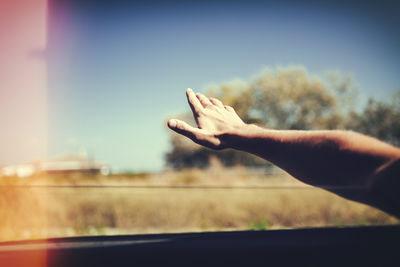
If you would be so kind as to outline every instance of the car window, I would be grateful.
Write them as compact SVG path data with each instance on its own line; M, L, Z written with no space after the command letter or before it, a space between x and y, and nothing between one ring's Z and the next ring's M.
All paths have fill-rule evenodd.
M397 28L393 27L398 19L386 7L369 4L362 11L354 6L337 3L331 7L296 3L276 4L242 1L230 3L222 1L139 3L116 1L39 0L2 4L0 27L9 38L3 42L0 81L0 214L0 241L72 236L281 229L309 227L337 227L367 225L398 224L397 218L372 207L342 198L330 192L331 187L318 188L302 183L269 162L236 150L216 151L204 148L169 130L165 124L170 117L182 118L195 126L185 95L186 88L191 87L232 107L244 121L274 129L297 129L301 130L344 129L360 132L398 146L400 142L399 128L400 102L398 67L399 42Z

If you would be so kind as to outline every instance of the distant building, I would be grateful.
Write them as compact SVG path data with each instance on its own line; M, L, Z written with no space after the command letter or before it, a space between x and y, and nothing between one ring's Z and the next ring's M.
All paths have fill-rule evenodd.
M32 164L28 164L30 163L27 164L11 165L0 168L0 176L9 176L26 177L33 175L36 171L35 166Z
M31 163L12 165L6 166L0 169L0 176L16 176L22 178L30 176L34 174L41 173L53 174L60 173L80 173L97 174L106 175L110 174L110 168L107 164L101 163L85 157L72 155L66 155L53 160L43 161L38 161Z

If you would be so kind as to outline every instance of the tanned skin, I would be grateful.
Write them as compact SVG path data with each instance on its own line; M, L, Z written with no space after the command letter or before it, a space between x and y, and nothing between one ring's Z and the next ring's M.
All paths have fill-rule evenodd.
M258 156L275 164L296 178L308 184L324 188L347 198L372 205L400 218L400 149L371 137L349 131L335 130L313 131L281 130L265 129L255 125L244 123L231 106L224 105L219 99L209 98L199 93L194 93L192 89L187 89L186 95L196 123L198 127L193 127L183 121L171 118L167 123L170 129L191 139L196 143L215 150L230 148L250 153Z

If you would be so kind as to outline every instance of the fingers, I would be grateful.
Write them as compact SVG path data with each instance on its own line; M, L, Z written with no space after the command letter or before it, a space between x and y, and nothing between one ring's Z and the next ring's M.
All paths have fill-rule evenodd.
M197 128L191 126L185 122L180 120L174 119L170 119L168 122L168 127L176 132L185 136L193 140L193 141L197 140L197 135L201 130Z
M234 110L231 106L225 105L224 107L227 111L234 112Z
M219 100L215 98L210 98L210 100L209 98L210 102L216 106L223 108L224 108L224 107L223 103Z
M223 103L219 100L215 98L208 98L202 94L201 93L197 93L195 94L192 89L188 88L186 92L189 104L194 114L198 113L201 109L206 107L210 105L214 105L222 108L224 107Z
M208 98L202 94L201 93L197 93L196 96L204 108L210 105L212 105L212 104Z
M188 88L186 91L186 94L188 102L192 111L196 118L196 114L202 109L202 105L199 100L196 96L192 89Z

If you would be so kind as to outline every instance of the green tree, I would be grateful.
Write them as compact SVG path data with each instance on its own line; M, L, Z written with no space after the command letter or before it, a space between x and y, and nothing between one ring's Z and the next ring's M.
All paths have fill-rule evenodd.
M255 123L264 127L278 129L301 129L305 130L318 129L347 129L354 130L375 136L381 139L395 143L400 139L400 125L399 120L400 94L390 103L379 102L371 100L362 112L357 112L355 108L360 104L356 102L358 90L353 81L351 76L336 72L329 73L323 78L311 76L304 67L274 68L265 68L250 81L235 80L218 86L211 86L205 89L206 95L218 98L226 104L232 106L243 120L248 123ZM174 168L197 167L208 167L211 157L217 157L224 166L242 165L251 166L270 166L260 159L254 156L232 150L214 151L207 149L195 144L186 138L171 132L171 149L166 155L166 164ZM191 113L180 116L184 120L194 124Z
M400 145L400 90L392 96L390 101L378 101L371 98L362 113L356 114L352 114L352 118L349 122L349 127L359 132L376 137L381 140L388 142L395 145Z
M344 117L353 110L353 104L351 96L355 94L357 90L353 85L351 77L345 76L339 73L332 73L324 80L317 77L311 77L304 67L289 68L266 69L261 72L251 84L251 89L254 101L251 108L250 113L257 117L264 126L279 129L330 129L345 128Z

